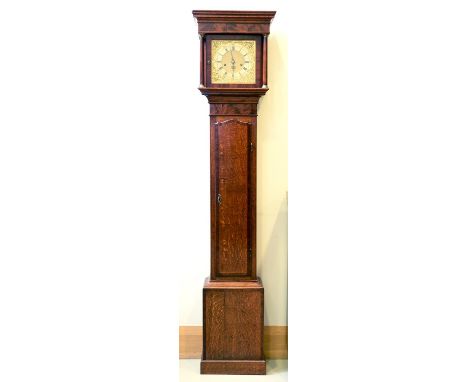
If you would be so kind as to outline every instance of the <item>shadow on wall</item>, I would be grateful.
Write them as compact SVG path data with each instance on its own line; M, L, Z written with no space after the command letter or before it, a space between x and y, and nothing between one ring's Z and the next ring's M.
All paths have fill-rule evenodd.
M270 89L265 96L260 98L258 110L257 151L257 267L258 275L262 278L265 289L265 325L287 325L287 267L288 263L287 244L288 205L287 182L287 143L288 109L287 35L273 32L269 37L268 57L268 85Z
M268 75L267 81L269 89L265 96L260 97L258 105L258 116L259 120L258 124L267 139L269 133L274 133L270 128L261 124L262 118L277 117L287 119L287 105L288 83L286 59L287 51L287 44L285 36L278 36L272 33L268 39ZM283 127L282 123L279 123L278 129Z
M263 239L263 241L268 243L264 252L260 257L258 267L258 274L262 279L265 290L265 307L264 311L265 317L265 325L287 325L287 306L288 258L287 233L288 221L288 216L287 201L288 193L286 192L279 209L268 240ZM271 321L272 316L277 320Z

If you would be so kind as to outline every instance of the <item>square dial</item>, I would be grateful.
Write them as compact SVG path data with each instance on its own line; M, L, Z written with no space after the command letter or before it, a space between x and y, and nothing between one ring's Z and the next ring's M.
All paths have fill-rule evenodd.
M255 66L256 40L212 40L211 44L211 82L214 84L256 84L256 70Z

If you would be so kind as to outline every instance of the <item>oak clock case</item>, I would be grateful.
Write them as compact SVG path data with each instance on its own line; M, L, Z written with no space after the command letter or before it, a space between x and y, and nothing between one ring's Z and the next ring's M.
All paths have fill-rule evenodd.
M276 12L264 11L192 11L197 20L200 43L200 92L208 98L210 117L210 162L211 260L210 275L205 281L203 289L203 347L201 365L201 374L266 374L266 363L263 350L264 296L263 284L256 271L256 191L257 107L259 99L268 91L267 78L267 46L270 24Z

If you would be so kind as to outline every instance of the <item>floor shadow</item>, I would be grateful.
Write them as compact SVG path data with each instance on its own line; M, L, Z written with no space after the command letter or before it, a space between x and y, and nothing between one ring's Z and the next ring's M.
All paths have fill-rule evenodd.
M287 372L288 369L287 360L281 360L279 363L278 360L272 360L267 360L267 375L271 375L281 373Z

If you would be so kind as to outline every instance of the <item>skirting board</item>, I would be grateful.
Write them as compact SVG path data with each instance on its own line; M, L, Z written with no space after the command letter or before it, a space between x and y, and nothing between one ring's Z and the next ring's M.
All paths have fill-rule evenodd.
M264 326L264 351L266 359L288 359L288 326ZM202 326L179 326L179 359L200 359L202 351Z

